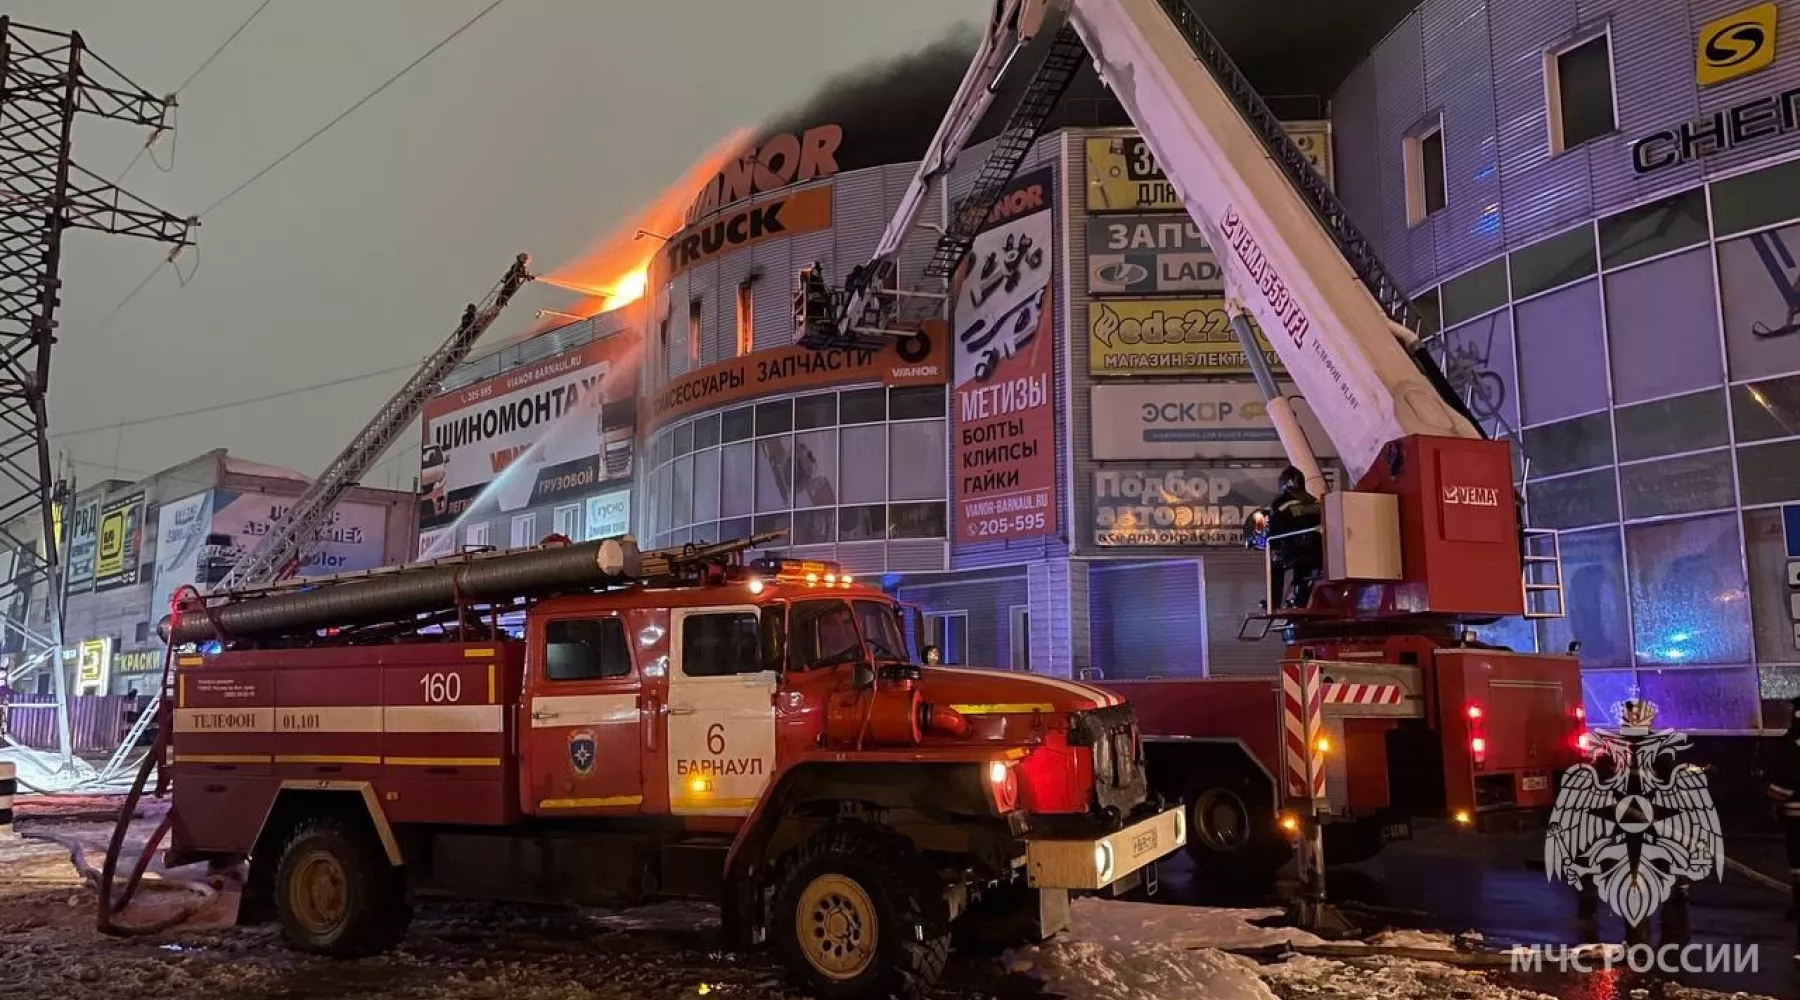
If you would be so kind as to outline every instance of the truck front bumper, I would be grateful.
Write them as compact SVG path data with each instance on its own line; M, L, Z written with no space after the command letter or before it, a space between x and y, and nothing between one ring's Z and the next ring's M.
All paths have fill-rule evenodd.
M1178 807L1156 813L1105 836L1085 838L1035 838L1026 842L1026 867L1029 884L1038 889L1101 890L1134 875L1151 864L1185 845L1187 836L1185 809Z

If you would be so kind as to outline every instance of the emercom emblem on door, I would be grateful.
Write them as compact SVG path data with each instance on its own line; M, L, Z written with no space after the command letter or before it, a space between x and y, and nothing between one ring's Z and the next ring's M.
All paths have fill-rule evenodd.
M758 607L742 606L674 610L672 617L672 661L670 670L668 727L670 804L673 813L699 815L747 815L757 802L775 766L776 751L774 698L780 674L764 659Z

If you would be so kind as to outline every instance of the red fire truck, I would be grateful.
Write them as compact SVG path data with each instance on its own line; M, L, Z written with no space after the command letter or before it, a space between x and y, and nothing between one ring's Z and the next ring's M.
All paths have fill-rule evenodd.
M773 940L801 982L823 997L919 996L942 970L953 924L1010 925L1035 937L1061 929L1070 890L1127 891L1154 881L1153 863L1184 844L1186 814L1148 797L1133 711L1120 697L1091 686L1032 675L916 667L896 600L827 564L766 560L743 566L740 553L764 539L640 555L628 539L540 547L185 599L163 630L180 653L173 670L171 864L249 860L245 916L272 909L294 947L339 956L386 949L405 933L413 895L433 894L622 905L672 897L719 900L733 941Z

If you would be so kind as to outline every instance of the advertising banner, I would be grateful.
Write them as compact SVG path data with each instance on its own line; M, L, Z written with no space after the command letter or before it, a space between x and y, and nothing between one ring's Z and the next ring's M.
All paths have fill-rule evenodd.
M211 542L201 554L199 582L204 588L220 581L239 557L249 552L289 510L294 498L221 489L215 490L210 525ZM317 576L376 568L384 564L385 538L388 510L386 506L345 501L337 504L319 538L307 546L305 560L296 573L301 576Z
M1090 374L1100 376L1181 375L1219 376L1249 374L1249 369L1231 326L1221 297L1174 300L1111 300L1088 303L1088 358ZM1283 372L1279 356L1253 321L1253 331L1272 372Z
M1092 453L1097 460L1280 459L1285 454L1259 388L1252 382L1171 384L1122 382L1097 385L1091 391ZM1307 439L1316 456L1336 457L1330 441L1305 400L1292 396L1293 388L1282 384L1279 389L1290 398Z
M417 561L428 561L453 555L457 550L456 540L457 532L453 526L423 532L419 534Z
M1222 271L1195 223L1183 212L1168 213L1094 216L1087 217L1088 290L1091 295L1135 295L1181 293L1223 294Z
M134 651L114 652L111 661L111 672L120 675L133 674L160 673L164 665L165 654L163 650L150 649Z
M626 331L434 398L424 408L419 505L421 530L447 525L466 515L488 517L587 495L603 484L630 483L637 426L637 371L642 351L637 333Z
M144 507L144 495L138 494L105 504L100 513L93 580L94 591L104 591L136 584L139 579Z
M1085 143L1087 177L1086 208L1092 212L1184 209L1184 205L1145 142L1137 135L1121 136L1089 136ZM1324 121L1284 122L1285 130L1329 185L1334 185L1329 123Z
M918 333L879 350L841 349L814 350L798 347L739 356L674 378L646 403L645 423L650 431L683 416L770 394L799 392L855 383L880 382L889 386L944 385L949 375L948 331L942 321L932 321Z
M69 592L83 592L91 589L93 583L100 514L100 505L98 499L75 506L72 528L70 534L66 579Z
M834 190L830 184L791 191L782 191L727 212L677 233L667 243L664 250L667 277L673 278L698 265L771 238L792 236L829 229L833 223Z
M211 530L213 491L208 491L160 506L159 510L151 611L153 621L169 611L173 596L179 588L197 584L203 553Z
M630 533L631 493L628 488L588 498L586 502L585 519L585 540L589 540L616 537Z
M1100 468L1095 470L1092 521L1094 544L1105 547L1180 546L1235 546L1243 544L1243 522L1255 510L1269 505L1278 493L1278 478L1284 463L1255 467ZM1329 489L1336 489L1338 478L1335 468L1323 469Z
M958 541L969 542L1040 536L1058 530L1055 497L1054 343L1052 289L1053 253L1053 171L1047 168L1019 176L1003 191L959 272L953 298L954 350L954 508Z

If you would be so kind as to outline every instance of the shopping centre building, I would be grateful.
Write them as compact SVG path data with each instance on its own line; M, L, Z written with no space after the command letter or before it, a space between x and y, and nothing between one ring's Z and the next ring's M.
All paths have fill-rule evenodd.
M1241 545L1242 514L1270 500L1283 459L1224 317L1218 270L1144 145L1092 76L1079 79L979 237L944 320L881 351L808 352L792 346L796 272L816 263L836 282L868 257L910 179L936 115L821 109L771 128L695 192L683 229L658 235L642 300L478 359L429 413L424 535L427 551L631 529L653 546L784 530L783 550L875 577L926 612L950 661L1109 679L1269 671L1279 650L1237 638L1265 588L1261 558ZM1531 524L1561 529L1567 618L1500 623L1486 632L1517 648L1578 649L1596 711L1635 689L1664 705L1664 722L1698 732L1760 729L1763 701L1800 694L1800 104L1800 4L1641 0L1610 14L1594 3L1444 0L1397 12L1340 64L1301 78L1247 65L1278 111L1436 329L1445 371L1490 432L1516 440ZM562 383L600 369L606 405L553 445L536 448L528 423L556 420ZM966 151L924 220L938 225L972 184L992 139ZM917 287L937 239L927 224L907 238L900 287ZM897 105L947 99L955 76L893 97ZM533 471L494 476L516 454Z

